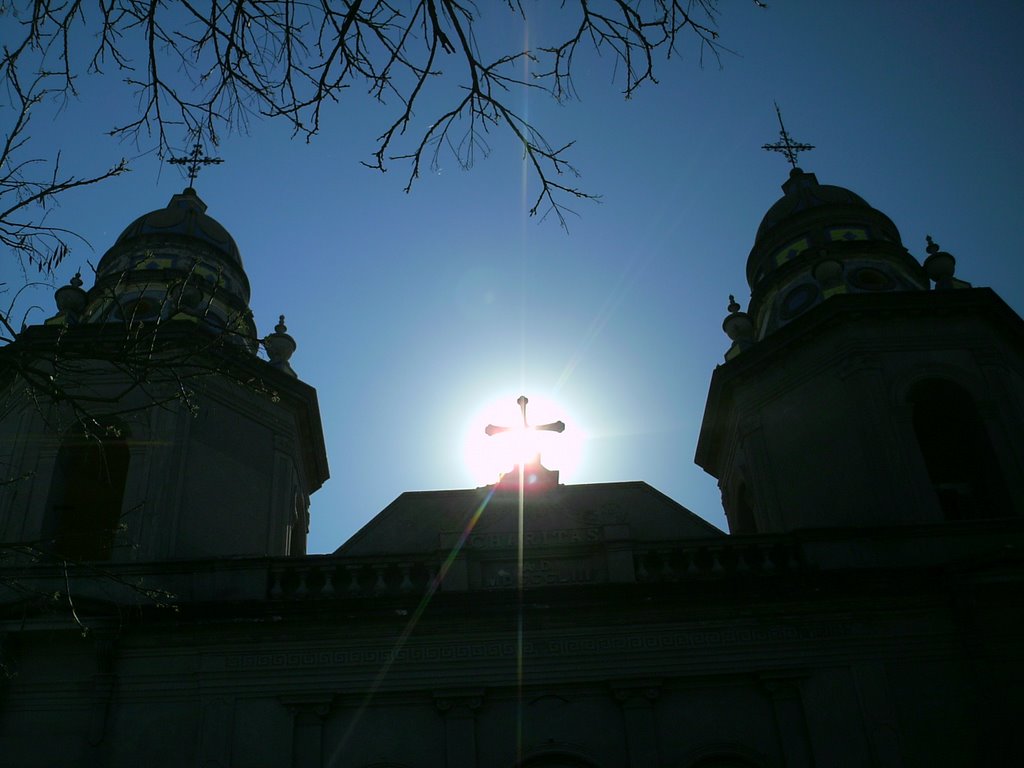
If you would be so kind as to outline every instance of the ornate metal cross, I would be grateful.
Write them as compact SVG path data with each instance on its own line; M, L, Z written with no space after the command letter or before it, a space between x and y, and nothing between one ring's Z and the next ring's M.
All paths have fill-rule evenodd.
M792 139L785 128L782 118L780 109L776 101L774 104L777 114L780 127L780 141L773 144L764 144L762 148L767 151L780 152L785 156L793 168L797 168L797 157L799 152L809 151L815 148L813 145L797 142Z
M182 157L171 157L168 162L173 164L186 166L189 178L189 186L192 186L202 166L220 164L224 161L222 158L206 156L203 151L201 144L197 142L189 155Z
M529 426L526 412L528 397L521 396L517 399L517 403L520 407L523 419L523 429L537 431L549 431L559 433L563 432L565 428L564 422L558 421L536 426ZM485 433L490 436L515 429L517 427L508 427L489 424L485 429Z

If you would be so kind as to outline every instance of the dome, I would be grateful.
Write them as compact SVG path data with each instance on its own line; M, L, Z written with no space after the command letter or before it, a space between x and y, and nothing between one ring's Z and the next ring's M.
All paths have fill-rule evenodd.
M764 216L758 229L755 240L759 240L776 225L794 215L812 208L829 205L838 205L856 207L872 210L870 205L860 196L844 187L819 184L813 173L806 173L795 167L783 187L786 194L770 207Z
M207 207L193 188L186 188L183 192L173 195L167 206L140 216L127 226L99 262L96 273L96 285L121 283L128 273L146 273L145 280L151 282L175 282L188 273L202 279L233 295L239 308L247 307L250 290L238 247L232 237L222 225L206 213Z
M179 194L174 195L166 207L149 212L135 219L121 234L114 243L115 248L130 240L149 235L186 237L206 243L225 255L233 265L242 268L240 252L234 240L225 228L206 213L207 206L198 196L195 190L189 187Z
M167 206L140 216L127 226L98 263L94 287L89 293L89 304L84 314L85 322L141 322L187 318L217 334L227 332L240 343L255 350L256 332L248 305L250 289L237 245L226 229L206 213L207 207L192 188L186 188L183 192L173 195Z
M751 293L747 314L753 327L750 336L759 341L837 294L846 294L928 290L928 281L924 270L902 244L899 232L889 217L871 206L860 196L844 187L819 184L814 174L794 167L782 188L785 194L768 209L760 224L746 264L746 274ZM730 333L733 344L729 354L737 354L750 339L739 340Z
M901 238L894 224L886 215L874 208L859 195L844 187L819 184L815 175L794 167L782 188L785 194L768 209L759 226L747 263L748 284L753 288L770 275L778 274L780 269L802 254L820 253L823 249L837 251L837 247L846 244L860 248L863 243L889 243L902 250Z

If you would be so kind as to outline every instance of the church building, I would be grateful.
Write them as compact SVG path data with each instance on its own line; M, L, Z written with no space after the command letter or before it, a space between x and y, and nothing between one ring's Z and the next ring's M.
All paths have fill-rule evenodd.
M289 365L295 346L283 319L261 340L248 307L249 286L237 245L191 187L129 225L102 258L88 291L79 276L56 292L57 313L0 350L0 640L0 764L14 768L74 766L244 768L771 768L1017 765L1024 761L1024 618L1024 321L990 289L973 287L955 270L955 258L929 239L922 262L904 246L895 223L853 191L821 182L794 162L789 178L757 228L746 266L750 301L729 300L724 361L713 373L695 460L719 482L730 531L726 534L642 481L567 485L538 461L518 467L492 487L403 493L332 554L306 555L309 498L329 477L316 393Z

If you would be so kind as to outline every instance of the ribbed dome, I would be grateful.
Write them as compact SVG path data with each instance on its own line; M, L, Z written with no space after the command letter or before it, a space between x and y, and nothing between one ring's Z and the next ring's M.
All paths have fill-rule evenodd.
M786 194L770 207L763 218L756 234L755 240L759 240L778 223L800 212L816 207L828 205L839 205L859 207L871 210L871 206L857 194L843 187L819 184L813 173L804 173L800 168L794 168L783 188Z
M865 241L891 243L901 247L899 231L887 216L870 205L859 195L843 187L819 184L815 175L794 167L782 188L785 194L768 209L759 226L747 263L747 277L751 289L802 253L818 252L822 249L834 248L837 243Z
M206 213L207 206L191 187L173 196L166 207L149 212L135 219L121 234L100 260L96 273L96 282L89 294L89 304L84 314L85 322L143 322L188 318L214 333L228 332L231 338L255 351L256 332L248 305L250 289L237 245L226 229Z
M193 188L186 188L183 192L173 195L167 206L139 216L122 233L100 260L96 275L98 285L110 282L123 282L127 273L144 271L148 282L177 282L187 273L219 286L218 290L226 291L233 296L239 308L248 307L249 286L238 247L232 237L222 225L206 213L207 207Z
M149 212L139 217L124 230L115 242L115 248L134 238L150 235L176 235L201 241L215 248L228 258L231 263L240 268L242 264L240 253L235 241L224 227L206 213L207 206L198 196L195 190L191 186L179 194L174 195L166 207Z

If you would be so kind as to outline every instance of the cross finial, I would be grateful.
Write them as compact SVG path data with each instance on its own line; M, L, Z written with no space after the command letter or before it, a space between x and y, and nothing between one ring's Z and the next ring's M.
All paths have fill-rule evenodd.
M774 102L775 108L777 114L780 127L780 140L773 144L764 144L762 148L767 151L781 152L794 169L797 167L797 157L799 152L814 150L815 146L794 141L785 128L782 118L780 109L776 101Z
M521 396L517 399L517 403L520 407L523 419L523 429L527 430L542 431L549 431L560 433L565 430L565 425L563 421L558 421L531 427L528 423L526 411L528 402L527 396ZM513 427L498 426L490 424L485 428L485 432L489 437L503 432L512 431Z
M173 164L186 166L189 179L189 187L193 186L195 180L202 166L221 164L224 159L217 157L211 157L204 154L201 144L197 141L194 145L190 154L183 157L171 157L168 163Z

